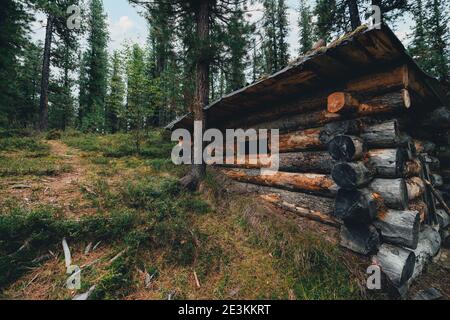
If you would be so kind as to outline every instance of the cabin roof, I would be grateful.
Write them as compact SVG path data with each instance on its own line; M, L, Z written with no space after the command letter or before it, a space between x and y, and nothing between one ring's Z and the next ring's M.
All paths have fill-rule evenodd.
M401 42L390 28L383 23L380 29L370 29L366 26L362 26L352 32L341 37L325 47L312 51L292 62L285 68L252 84L230 93L213 102L204 108L208 120L234 117L239 115L239 113L256 107L263 102L266 105L273 103L275 107L277 101L285 97L306 95L312 91L337 83L342 80L351 78L385 66L407 64L416 69L424 85L428 87L442 103L446 103L445 96L440 91L438 82L423 71L410 56ZM172 130L179 128L191 128L193 121L192 114L189 113L176 119L165 128Z

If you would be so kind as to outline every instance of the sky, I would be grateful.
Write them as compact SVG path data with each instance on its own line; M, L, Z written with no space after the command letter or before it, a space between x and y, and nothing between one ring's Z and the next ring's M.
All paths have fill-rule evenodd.
M105 11L107 15L110 37L109 52L121 48L123 43L127 41L144 45L148 34L146 20L139 13L140 9L129 4L128 0L103 0ZM297 24L298 18L298 14L297 9L299 4L299 0L287 0L288 12L290 31L288 39L290 46L291 56L296 57L298 49L298 28ZM43 41L45 34L45 18L41 15L37 15L38 21L34 23L32 29L34 32L33 39ZM410 31L411 21L400 22L395 31L402 41ZM256 21L262 17L262 4L257 4L251 8L251 21ZM314 1L308 0L312 5Z

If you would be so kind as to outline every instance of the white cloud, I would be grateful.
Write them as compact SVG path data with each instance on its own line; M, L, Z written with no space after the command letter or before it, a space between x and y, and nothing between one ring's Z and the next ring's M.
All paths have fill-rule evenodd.
M144 46L146 36L145 25L140 24L136 24L129 16L121 16L117 21L113 21L108 17L109 32L111 40L109 46L110 51L118 49L126 42L137 43Z

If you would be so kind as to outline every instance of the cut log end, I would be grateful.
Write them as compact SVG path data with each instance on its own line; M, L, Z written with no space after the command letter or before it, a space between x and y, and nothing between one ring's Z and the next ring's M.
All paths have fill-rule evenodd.
M378 212L378 210L381 204L378 198L372 193L367 190L351 190L340 189L336 198L335 209L334 213L335 217L350 223L360 223L367 224L372 222L375 218Z
M363 157L365 149L364 146L364 142L359 138L350 136L340 135L331 140L328 146L328 150L333 159L337 161L349 162L360 159Z
M382 269L383 273L387 276L394 286L399 287L405 284L412 276L414 271L416 258L414 252L398 247L386 244L383 244L380 249L376 258Z
M372 180L373 176L373 172L366 167L361 161L357 163L340 163L335 166L332 171L332 176L337 185L345 189L355 189L363 186L368 184Z
M328 98L328 112L333 113L343 113L343 112L356 110L360 104L358 100L351 95L351 94L343 92L338 92L331 94Z

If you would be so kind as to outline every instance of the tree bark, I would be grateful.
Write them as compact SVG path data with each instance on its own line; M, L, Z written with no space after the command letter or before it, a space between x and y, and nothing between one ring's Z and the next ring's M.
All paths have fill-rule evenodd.
M366 127L362 132L361 137L369 147L384 148L390 148L398 145L400 138L399 126L397 120L393 120Z
M232 179L242 182L272 187L282 188L290 190L303 191L331 197L337 192L337 187L330 176L326 175L278 172L272 175L262 175L260 170L236 169L223 169L222 172L227 176Z
M371 150L366 154L366 159L367 166L375 169L377 177L384 178L399 178L403 177L405 173L405 169L406 157L404 150L400 149L378 149L376 150Z
M208 106L209 92L209 72L211 51L210 44L210 26L209 22L210 14L210 1L206 0L202 0L195 3L195 13L197 40L200 47L198 52L199 56L197 58L195 84L196 84L195 99L193 106L194 121L200 121L203 125L203 133L206 127L206 120L204 114L204 107ZM202 163L203 164L192 164L191 172L179 181L186 189L195 190L198 188L200 182L204 177L206 173L206 164ZM203 144L201 149L203 153Z
M349 9L351 24L353 30L357 29L360 25L361 27L361 22L357 0L347 0L347 4Z
M43 57L43 61L41 79L40 105L40 120L39 127L41 131L46 131L48 128L48 94L49 82L50 70L51 50L53 30L53 23L54 17L50 14L48 14L47 20L45 40Z

